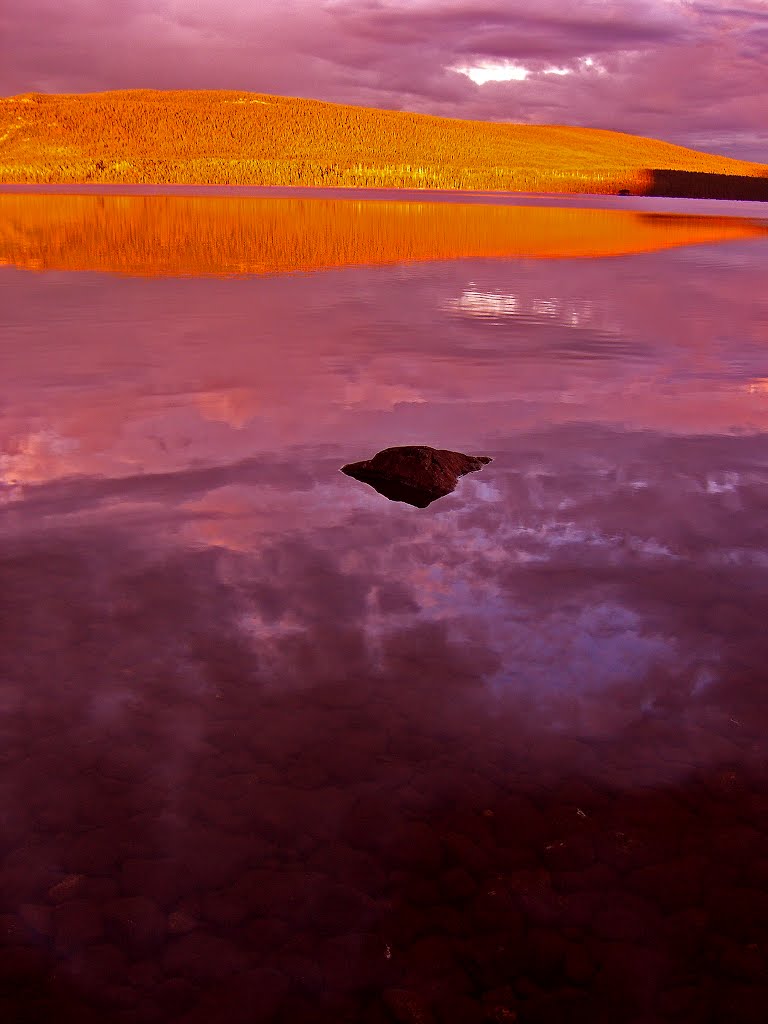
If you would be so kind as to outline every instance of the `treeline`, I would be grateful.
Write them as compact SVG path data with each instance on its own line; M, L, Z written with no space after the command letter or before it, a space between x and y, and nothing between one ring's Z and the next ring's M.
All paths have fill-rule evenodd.
M629 135L594 129L473 122L248 93L130 91L69 96L34 94L0 100L0 182L84 182L348 186L588 192L651 192L658 169L767 179L768 168Z
M0 263L37 270L88 270L152 276L168 275L225 276L287 273L357 265L376 265L459 258L507 258L603 257L768 234L766 226L743 219L652 215L623 211L445 203L162 196L39 195L0 194Z

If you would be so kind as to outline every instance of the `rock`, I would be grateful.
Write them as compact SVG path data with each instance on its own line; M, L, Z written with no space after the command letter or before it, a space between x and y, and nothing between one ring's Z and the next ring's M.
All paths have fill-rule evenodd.
M376 454L372 459L343 466L342 472L360 481L368 484L390 500L404 502L420 508L425 508L433 501L452 492L461 476L481 469L493 460L485 456L469 456L456 452L436 449L426 446L403 446L386 449Z
M440 992L435 1001L435 1008L441 1024L485 1024L488 1019L481 1004L470 997L465 995L447 992Z
M80 988L90 992L104 988L106 982L117 982L124 979L126 968L126 958L123 952L113 945L103 943L99 943L77 951L66 960L66 975L75 980Z
M53 912L56 944L58 950L63 953L71 952L76 949L96 942L103 936L102 914L97 906L84 900L71 900L57 905Z
M545 928L535 927L528 932L526 939L527 951L527 957L532 975L539 982L550 986L563 974L563 965L568 949L568 943L557 931Z
M247 957L235 944L223 938L196 930L180 938L174 940L167 946L163 958L163 968L168 975L178 975L196 983L205 982L219 982L244 970L247 964Z
M463 867L455 867L445 872L439 880L441 889L445 899L452 903L462 903L472 898L477 890L477 886L471 875Z
M565 973L569 981L578 985L587 983L593 975L595 970L594 960L586 946L580 943L571 943L567 949L565 959Z
M78 835L72 836L61 846L61 861L65 870L69 872L68 878L73 880L78 874L99 875L113 875L116 864L121 861L128 855L125 851L125 835L120 833L119 829L100 827Z
M616 892L610 895L609 901L597 911L592 922L592 931L602 939L632 942L641 942L644 936L658 934L661 924L661 920L657 910L647 901L631 893Z
M371 924L376 915L377 905L372 899L350 886L319 878L319 884L312 887L310 901L313 924L318 931L327 936L347 934L354 929L360 930Z
M672 861L639 868L625 876L625 885L632 890L644 896L667 913L697 905L700 900L705 885L707 864L702 857L689 856Z
M422 822L405 822L395 833L396 841L388 853L390 862L409 871L439 872L443 859L443 848L438 834L428 825Z
M289 991L289 982L281 973L269 968L257 968L237 974L209 988L189 1011L179 1019L179 1024L209 1024L213 1021L225 1021L229 1024L271 1024L278 1019L286 1020L282 1015L278 1018L279 1008Z
M19 909L19 915L21 919L30 931L38 936L50 937L54 934L54 930L51 909L47 906L35 904L22 904Z
M765 1018L765 1008L768 997L768 986L764 984L759 984L724 986L715 995L711 1019L726 1021L737 1021L741 1024L762 1024Z
M387 879L386 872L379 861L369 854L363 851L356 850L339 842L331 842L318 848L313 854L308 863L311 869L347 884L370 895L380 894L385 888Z
M750 943L746 945L732 943L728 942L720 957L720 968L725 974L745 981L758 980L765 978L765 960L757 943Z
M525 1023L536 1024L591 1024L595 1020L594 1009L587 993L573 988L563 988L558 991L548 991L535 994L525 1002ZM649 1018L629 1017L634 1024L649 1024Z
M294 923L304 920L315 904L316 884L321 883L322 876L307 871L286 871L264 868L243 872L236 882L229 887L206 894L202 900L202 911L207 920L220 927L230 927L242 924L249 918L275 917Z
M705 893L705 908L709 909L712 915L712 925L718 934L732 937L741 943L764 942L766 916L768 915L768 892L742 887L714 888Z
M506 985L483 993L482 1000L485 1012L485 1020L491 1024L513 1024L519 1019L515 1008L518 1001L517 997L511 986Z
M356 934L350 933L323 941L318 950L317 959L323 974L327 991L343 995L355 991L382 991L390 986L401 971L398 952L393 950L391 946L381 934Z
M587 835L572 834L560 839L556 839L545 844L541 853L541 857L546 867L552 872L562 871L566 872L579 870L590 866L594 860L594 849L591 837Z
M670 914L665 917L659 940L669 942L679 958L686 957L691 958L700 956L704 946L709 944L710 934L710 914L701 907L693 907Z
M291 933L290 927L283 920L261 916L249 921L239 933L239 942L262 960L280 950L284 947Z
M183 910L176 910L169 914L167 920L167 930L170 935L183 935L188 933L196 928L198 923L196 918L189 913Z
M322 970L316 962L308 957L296 955L285 954L276 958L274 966L290 982L292 987L298 991L316 998L322 993L324 985L324 979Z
M4 997L6 992L10 995L12 990L10 986L19 986L39 982L49 968L45 951L39 949L9 945L3 949L0 961L0 990ZM18 1020L18 1017L4 1015L2 1019L7 1020ZM0 1007L5 1008L0 1002ZM38 1016L38 1020L44 1019Z
M590 997L597 1006L620 1007L632 1006L635 1013L631 1020L640 1019L642 1011L648 1011L655 1000L657 992L664 987L673 964L663 951L650 947L611 940L603 943L592 942L592 951L597 972L590 989ZM721 1017L712 1019L734 1021L741 1018L731 1017ZM621 1019L621 1015L614 1014L612 1019Z
M211 889L223 887L238 879L248 864L261 862L265 844L255 837L234 836L220 830L201 826L191 826L182 833L185 846L183 857L180 851L176 862L183 862L184 887L180 895L202 888Z
M127 981L136 988L144 990L150 989L159 984L164 980L161 970L155 959L148 959L132 963L126 972L125 976Z
M30 944L34 944L29 941L29 931L21 921L16 916L8 914L0 915L0 946L18 946Z
M540 869L510 872L506 879L506 887L530 923L544 925L554 924L560 922L564 907L563 897L552 886L551 877L547 871ZM496 892L497 901L503 895L501 882L490 891Z
M181 978L169 978L156 987L153 993L157 1003L169 1019L174 1019L191 1005L199 995L197 988L191 982Z
M446 832L443 837L443 842L450 858L458 867L463 868L474 875L485 875L490 869L490 858L481 845L466 835L455 832ZM482 841L483 835L476 837Z
M395 1019L400 1024L434 1024L435 1019L426 1001L417 992L401 989L388 989L382 994L385 1004Z
M152 899L161 906L170 908L174 906L180 898L187 895L195 889L194 883L184 861L169 858L156 860L144 859L130 859L123 862L120 878L123 893L127 896L144 896Z
M135 953L152 950L161 944L166 934L166 918L154 902L146 897L137 896L123 898L109 902L103 908L104 917L109 929L119 941Z
M57 904L77 898L83 885L86 880L86 876L81 874L70 874L48 890L48 897L52 902Z

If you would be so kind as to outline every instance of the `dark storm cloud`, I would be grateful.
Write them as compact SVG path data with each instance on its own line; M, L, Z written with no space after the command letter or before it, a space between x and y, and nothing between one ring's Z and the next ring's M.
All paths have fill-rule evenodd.
M530 55L561 58L569 54L574 56L669 41L679 37L682 27L669 21L644 18L630 12L618 18L610 11L602 16L584 6L580 15L552 7L536 12L504 4L474 8L468 4L450 11L437 3L419 10L402 5L370 10L342 9L341 16L351 34L369 39L379 47L387 45L415 46L484 58Z

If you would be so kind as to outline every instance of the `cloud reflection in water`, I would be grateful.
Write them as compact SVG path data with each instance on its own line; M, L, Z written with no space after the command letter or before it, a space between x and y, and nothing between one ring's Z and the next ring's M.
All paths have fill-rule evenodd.
M3 835L0 892L9 963L25 970L28 1019L53 1019L55 1007L77 1022L119 1018L123 999L162 1018L207 1023L226 1005L238 1012L271 983L284 1021L358 1019L371 990L430 992L437 964L475 996L520 981L507 1003L546 1021L565 968L531 959L547 937L602 966L581 994L609 1020L621 1019L627 992L650 1013L671 972L700 981L721 1019L739 1019L731 1000L754 997L721 963L753 963L743 942L763 942L765 705L768 409L762 389L768 308L751 242L738 245L747 263L717 265L710 250L593 262L468 261L257 280L149 280L2 269L0 285L11 313L0 337L2 476L0 495L0 682ZM429 441L494 456L492 476L471 478L422 515L349 484L337 467L388 444ZM480 296L514 296L525 316L471 317L449 305L470 290Z

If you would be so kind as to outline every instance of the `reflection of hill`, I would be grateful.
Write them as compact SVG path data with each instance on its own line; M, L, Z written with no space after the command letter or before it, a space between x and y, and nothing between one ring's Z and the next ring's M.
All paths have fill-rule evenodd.
M768 235L766 226L740 219L638 214L626 211L342 200L143 196L49 195L0 195L0 264L43 270L91 270L146 276L202 275L211 276L275 274L337 267L465 258L535 257L602 257Z

